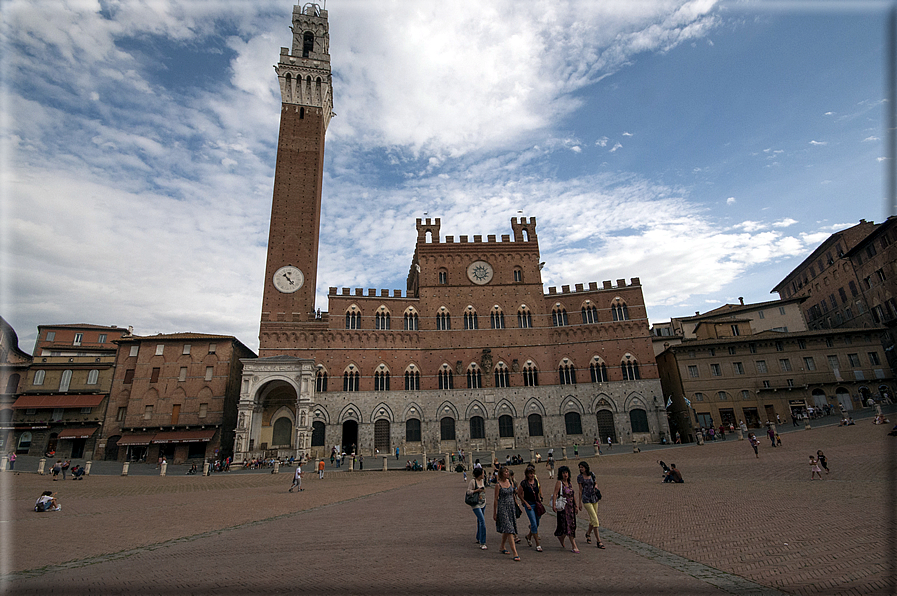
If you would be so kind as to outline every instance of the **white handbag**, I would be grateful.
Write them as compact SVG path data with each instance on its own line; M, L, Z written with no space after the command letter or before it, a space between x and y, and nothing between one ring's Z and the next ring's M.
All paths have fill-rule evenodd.
M567 501L564 496L559 496L554 500L554 505L555 511L564 511Z

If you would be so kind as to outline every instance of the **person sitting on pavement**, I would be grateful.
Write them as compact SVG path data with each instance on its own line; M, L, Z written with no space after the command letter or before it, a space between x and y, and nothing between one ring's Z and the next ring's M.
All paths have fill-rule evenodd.
M36 502L34 508L34 512L58 511L62 509L52 491L47 490L43 492Z
M83 467L79 465L75 465L71 470L72 478L74 480L83 480L83 476L85 472Z
M662 475L664 479L664 482L666 482L666 478L668 475L670 471L670 467L661 460L658 460L658 464L661 466L663 471Z
M684 483L681 473L676 467L675 464L670 464L670 468L663 482L666 483Z

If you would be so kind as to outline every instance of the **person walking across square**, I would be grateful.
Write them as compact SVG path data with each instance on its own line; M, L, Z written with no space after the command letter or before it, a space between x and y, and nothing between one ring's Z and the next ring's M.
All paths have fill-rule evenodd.
M294 487L299 491L305 490L301 488L301 478L302 476L301 465L297 465L296 471L295 471L293 479L292 484L288 492L293 492Z

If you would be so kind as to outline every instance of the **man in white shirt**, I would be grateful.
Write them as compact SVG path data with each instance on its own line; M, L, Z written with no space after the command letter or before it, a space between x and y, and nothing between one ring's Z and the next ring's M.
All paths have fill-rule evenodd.
M301 491L305 490L301 488L301 479L302 473L300 465L297 465L292 484L288 492L293 492L294 487L299 490L297 491Z

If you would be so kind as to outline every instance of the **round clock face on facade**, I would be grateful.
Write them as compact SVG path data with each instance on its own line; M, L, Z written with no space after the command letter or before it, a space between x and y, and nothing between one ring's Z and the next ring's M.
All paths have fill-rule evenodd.
M284 266L277 270L273 277L273 283L277 290L283 293L292 293L300 289L304 283L304 275L300 269L294 266Z
M494 273L492 266L484 261L477 261L470 264L467 269L467 275L472 282L478 285L483 285L488 283L492 280Z

